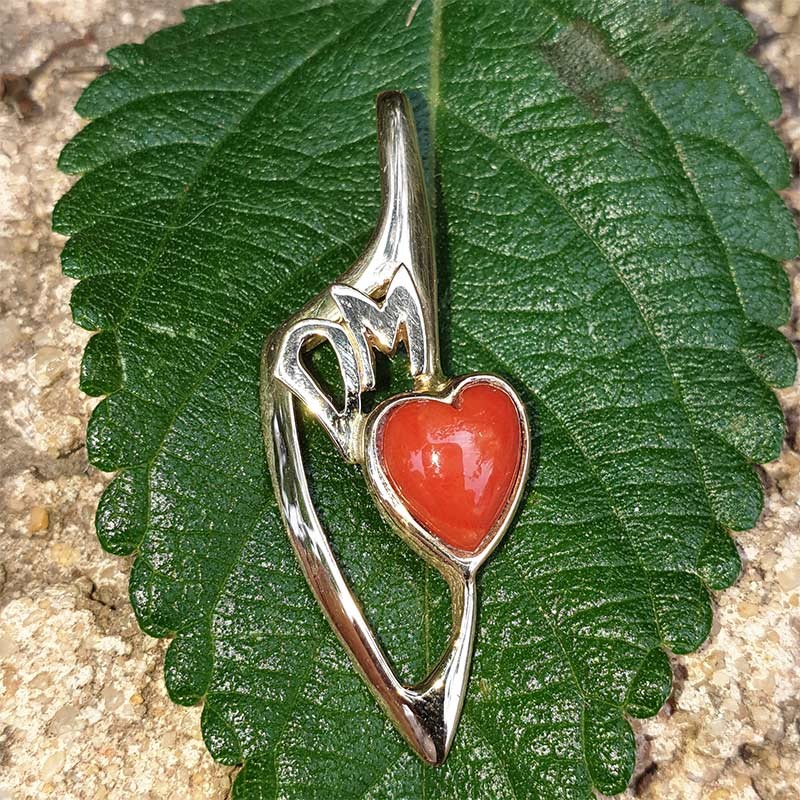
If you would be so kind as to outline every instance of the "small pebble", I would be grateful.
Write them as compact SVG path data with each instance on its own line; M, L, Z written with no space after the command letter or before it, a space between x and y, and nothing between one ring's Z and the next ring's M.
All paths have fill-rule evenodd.
M65 764L66 757L64 751L56 751L47 757L42 766L41 773L41 778L47 781L61 772Z
M21 338L20 324L15 318L7 317L0 321L0 353L5 354L9 352L14 348Z
M64 542L55 542L50 549L50 554L53 561L60 566L65 567L71 566L78 562L79 558L79 553L74 547Z
M761 606L743 600L738 606L738 611L741 616L746 618L750 618L762 613L763 610Z
M50 346L45 346L40 349L32 358L30 362L30 372L32 377L40 387L46 387L53 383L63 372L66 367L66 363L63 351L58 348Z
M49 528L49 513L46 507L40 506L35 506L31 509L28 527L29 533L39 533L45 531Z
M777 577L778 582L783 590L787 592L794 590L800 585L800 563L778 572Z

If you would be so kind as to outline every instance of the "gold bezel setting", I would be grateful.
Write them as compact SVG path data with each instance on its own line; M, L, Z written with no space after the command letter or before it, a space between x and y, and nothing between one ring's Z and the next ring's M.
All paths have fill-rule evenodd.
M389 398L375 408L366 423L366 443L364 469L368 485L379 508L406 541L422 556L438 567L441 562L451 562L454 568L465 575L474 574L494 551L509 527L522 495L528 474L530 453L529 428L525 407L513 389L504 379L492 374L469 374L448 381L439 391L406 393ZM391 410L409 400L424 398L451 405L463 389L480 383L499 388L513 401L519 419L521 448L519 469L504 509L476 549L471 551L451 547L429 531L417 520L394 488L383 467L380 449L380 434L382 425Z

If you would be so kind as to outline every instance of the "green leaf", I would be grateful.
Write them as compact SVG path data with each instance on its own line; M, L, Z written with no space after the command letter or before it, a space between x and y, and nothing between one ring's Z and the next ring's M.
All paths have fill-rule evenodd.
M796 253L796 232L775 190L787 184L787 159L768 122L780 112L775 92L744 52L754 39L744 19L717 2L545 0L423 2L408 29L409 0L235 0L187 11L186 23L110 53L113 69L90 84L77 109L93 121L65 147L59 165L83 176L54 210L54 228L70 237L63 254L64 271L79 280L72 303L76 323L98 331L87 348L80 381L90 394L106 394L92 416L86 439L92 464L119 473L101 500L96 527L106 550L135 555L130 596L144 631L174 637L165 660L167 687L177 703L204 701L203 730L212 755L226 764L242 763L235 798L584 798L625 789L635 752L628 717L655 714L671 689L667 652L688 653L705 639L712 619L709 592L735 580L740 562L728 530L752 527L761 509L761 489L752 465L778 455L784 423L771 387L793 379L795 354L775 329L788 318L788 287L780 262ZM413 92L435 203L445 359L449 372L498 371L516 384L535 419L538 470L517 523L482 575L480 625L468 698L454 749L442 769L423 767L386 721L325 623L296 565L270 492L259 430L258 363L264 336L353 261L376 222L379 198L373 99L386 88ZM449 598L438 576L425 568L378 518L356 469L340 462L323 433L310 425L307 434L316 499L347 573L403 677L418 678L434 663L448 633Z

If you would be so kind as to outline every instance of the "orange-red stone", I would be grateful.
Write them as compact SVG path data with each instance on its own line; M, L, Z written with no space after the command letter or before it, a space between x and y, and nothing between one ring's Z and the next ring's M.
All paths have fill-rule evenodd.
M505 512L521 468L522 440L522 422L514 401L502 388L483 382L477 382L463 386L450 404L422 396L404 400L388 410L378 433L378 452L386 475L393 488L418 523L451 547L471 552L475 551Z

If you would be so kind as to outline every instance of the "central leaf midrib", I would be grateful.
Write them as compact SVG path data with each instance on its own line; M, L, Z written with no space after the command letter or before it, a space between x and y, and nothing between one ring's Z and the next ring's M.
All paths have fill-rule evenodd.
M431 151L428 155L428 162L430 166L429 187L430 220L432 228L432 241L435 249L438 240L436 228L438 198L436 188L437 154L436 137L440 80L440 68L442 41L442 26L443 0L433 0L431 23L431 42L429 52L429 83L427 95L429 139L429 146ZM430 566L426 561L423 566L424 575L423 592L423 624L425 671L430 670L432 665L431 650ZM428 767L424 764L420 764L420 787L422 800L427 800L428 788ZM435 266L437 253L434 253Z

